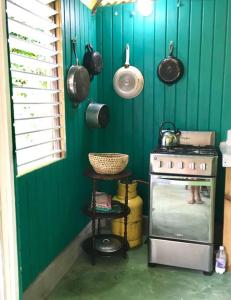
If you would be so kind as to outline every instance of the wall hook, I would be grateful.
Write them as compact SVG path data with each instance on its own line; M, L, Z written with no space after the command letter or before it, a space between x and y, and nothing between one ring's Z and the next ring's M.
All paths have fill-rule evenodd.
M177 6L178 8L182 6L183 5L182 0L177 0Z
M169 56L173 56L174 46L174 42L172 41L170 41L169 48L170 53Z

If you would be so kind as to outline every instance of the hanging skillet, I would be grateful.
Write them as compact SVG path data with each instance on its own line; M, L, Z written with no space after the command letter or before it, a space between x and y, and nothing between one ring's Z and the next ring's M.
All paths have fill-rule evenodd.
M94 75L97 75L102 72L103 64L103 62L101 54L99 52L95 51L94 50L91 44L87 44L85 47L85 52L83 60L83 64L86 69L87 69L91 80L94 78Z
M125 65L116 72L113 79L113 86L116 93L121 97L127 99L131 99L136 97L140 94L143 89L144 83L144 79L142 74L139 69L130 65L129 61L130 57L130 49L128 43L126 46L126 60Z
M170 45L170 52L169 57L166 58L160 62L157 69L157 73L160 80L165 83L170 85L175 83L183 76L184 72L184 67L181 61L175 57L173 55L174 48L174 44L171 40Z
M69 70L68 72L67 79L67 90L72 102L73 102L75 106L76 106L85 99L86 99L89 93L90 85L90 80L88 72L86 68L78 64L78 60L76 52L76 41L74 38L72 41L72 46L74 54L76 61L76 65L72 65Z

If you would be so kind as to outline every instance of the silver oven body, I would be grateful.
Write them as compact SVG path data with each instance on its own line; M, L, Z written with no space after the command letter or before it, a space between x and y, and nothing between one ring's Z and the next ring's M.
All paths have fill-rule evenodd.
M215 176L210 177L202 176L163 174L150 173L150 204L149 227L149 264L161 264L182 267L211 272L213 268L213 246L214 224L215 189L216 183ZM192 197L192 191L200 196L200 201L195 201L195 204L190 204Z

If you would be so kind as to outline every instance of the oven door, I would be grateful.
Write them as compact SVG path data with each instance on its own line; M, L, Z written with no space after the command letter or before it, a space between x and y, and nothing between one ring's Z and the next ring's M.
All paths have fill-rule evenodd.
M214 211L215 178L206 178L179 176L157 175L151 174L150 195L150 205L149 228L149 233L150 237L155 237L179 240L183 240L207 243L213 243Z

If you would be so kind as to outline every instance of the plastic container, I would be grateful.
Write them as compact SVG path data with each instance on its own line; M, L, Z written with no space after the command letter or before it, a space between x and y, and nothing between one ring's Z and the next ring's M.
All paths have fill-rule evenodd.
M227 258L224 247L222 246L220 246L218 251L216 255L216 261L215 268L215 272L219 274L223 274L226 270L226 266Z

